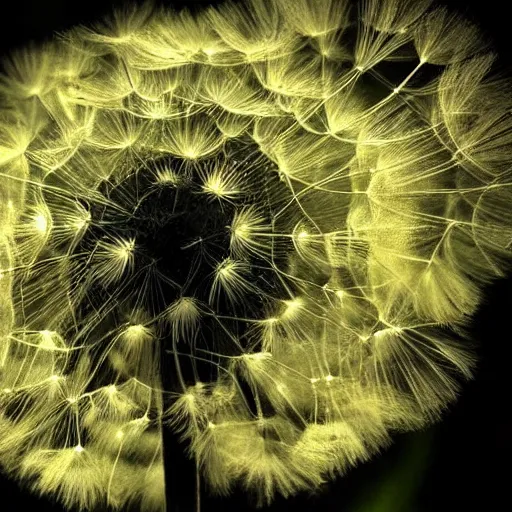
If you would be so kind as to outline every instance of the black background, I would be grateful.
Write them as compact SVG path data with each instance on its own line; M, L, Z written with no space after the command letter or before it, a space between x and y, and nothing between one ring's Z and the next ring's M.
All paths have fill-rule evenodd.
M374 460L355 469L348 475L335 481L319 495L312 497L302 495L287 501L279 500L267 510L280 511L318 510L324 512L381 512L482 511L506 510L510 507L509 482L512 472L509 466L512 460L512 421L510 411L511 376L512 310L512 278L487 287L486 297L473 321L472 335L480 344L480 363L474 380L466 385L458 402L449 409L441 423L420 432L397 436L393 445ZM126 0L90 0L82 3L69 0L4 0L1 10L0 33L0 55L31 41L41 42L53 32L100 19L111 10L111 6L126 4ZM507 3L494 0L469 3L446 0L444 3L460 11L479 25L494 43L503 65L512 69L510 50L510 26ZM17 510L62 511L60 506L20 490L17 485L0 476L0 510L8 512ZM249 510L244 495L237 493L229 499L217 500L203 497L203 512L237 510ZM173 6L187 5L194 8L214 2L172 1ZM382 504L382 508L369 505L372 500Z

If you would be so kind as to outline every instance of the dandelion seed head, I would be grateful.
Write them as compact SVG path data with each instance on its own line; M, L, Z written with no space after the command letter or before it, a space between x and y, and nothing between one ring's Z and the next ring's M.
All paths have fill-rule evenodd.
M412 430L439 419L471 374L476 360L462 330L481 302L486 284L510 273L512 229L510 174L511 100L506 80L493 78L495 59L476 26L426 0L365 0L354 10L345 0L245 0L240 5L230 1L196 14L145 5L122 8L92 26L76 27L45 45L19 50L6 59L0 86L0 372L1 402L0 461L39 492L58 497L65 507L162 510L165 503L163 428L176 434L213 492L228 494L236 486L255 492L259 505L316 488L378 453L396 431Z

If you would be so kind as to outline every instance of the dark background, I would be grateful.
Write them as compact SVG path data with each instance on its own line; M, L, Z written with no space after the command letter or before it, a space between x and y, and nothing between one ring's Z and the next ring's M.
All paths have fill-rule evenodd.
M509 508L510 464L512 460L512 417L510 407L512 352L511 348L512 278L487 287L486 298L472 324L472 335L480 344L480 363L474 380L465 386L459 401L445 414L442 423L419 432L397 436L393 445L372 461L356 468L348 475L332 483L320 495L309 497L304 495L288 500L279 500L267 510L282 511L320 510L324 512L384 512L491 511ZM126 0L92 0L76 3L70 0L3 0L0 27L0 56L30 41L42 41L53 32L99 19L109 12L112 5L126 4ZM456 9L481 26L500 54L501 63L511 68L508 5L497 0L461 2L447 0L442 3ZM23 491L0 475L0 511L37 510L41 512L62 511L62 507ZM245 497L239 492L230 498L221 500L203 497L203 512L237 510L250 510ZM176 0L171 5L196 7L216 2Z

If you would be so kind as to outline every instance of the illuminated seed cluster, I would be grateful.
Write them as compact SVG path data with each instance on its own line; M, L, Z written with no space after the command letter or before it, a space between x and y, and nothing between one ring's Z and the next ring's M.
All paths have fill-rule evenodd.
M425 0L362 0L356 7L344 0L247 0L243 3L227 2L196 15L144 7L116 12L110 19L91 28L77 27L37 50L20 50L7 61L0 91L0 464L13 476L30 482L38 492L57 496L66 507L165 510L162 428L171 428L182 436L212 492L227 494L238 484L259 496L259 504L316 487L369 457L390 441L393 432L414 429L436 419L458 392L460 381L470 376L475 361L464 327L480 303L482 286L510 270L512 233L511 96L506 81L492 78L493 57L475 27ZM172 376L161 375L164 353L174 361Z

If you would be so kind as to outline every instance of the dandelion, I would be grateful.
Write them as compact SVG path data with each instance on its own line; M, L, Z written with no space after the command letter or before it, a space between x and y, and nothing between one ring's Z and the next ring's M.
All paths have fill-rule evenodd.
M195 466L197 512L202 491L227 495L237 486L256 496L262 507L277 497L312 491L375 455L400 431L413 430L439 419L471 375L477 360L465 328L481 302L485 284L509 274L512 262L511 99L506 79L493 74L495 57L477 27L427 0L363 0L354 9L347 0L246 0L242 5L229 1L196 14L144 5L120 10L94 26L74 28L41 47L21 49L6 59L0 88L0 462L7 473L28 483L35 492L56 497L68 509L165 511L166 503L164 432L171 432Z

